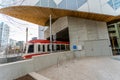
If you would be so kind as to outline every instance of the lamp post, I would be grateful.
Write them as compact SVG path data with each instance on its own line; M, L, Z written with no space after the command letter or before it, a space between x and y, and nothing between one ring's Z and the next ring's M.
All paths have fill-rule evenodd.
M26 28L26 44L28 41L28 28Z
M52 19L50 14L50 52L52 52Z

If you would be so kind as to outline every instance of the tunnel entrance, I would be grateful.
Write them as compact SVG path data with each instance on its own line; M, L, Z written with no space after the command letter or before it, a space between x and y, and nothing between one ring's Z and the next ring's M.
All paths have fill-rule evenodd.
M64 41L69 42L69 32L68 27L56 33L56 41ZM54 40L54 37L53 39L54 36L52 36L52 40ZM49 38L46 39L49 40L50 40L50 36Z
M69 32L68 27L56 33L56 35L52 35L52 39L53 43L55 41L61 41L66 42L65 43L53 44L52 45L52 50L55 51L66 51L70 50L70 46L69 43L66 43L67 42L69 42ZM50 36L49 38L46 39L49 40L50 40ZM50 47L51 46L47 47L50 48Z
M56 34L56 40L61 41L65 41L69 42L69 33L68 28L66 28L62 30L57 33Z

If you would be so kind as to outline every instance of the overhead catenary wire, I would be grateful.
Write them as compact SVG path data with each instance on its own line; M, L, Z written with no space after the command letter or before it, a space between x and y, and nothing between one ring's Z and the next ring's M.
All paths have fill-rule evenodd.
M18 22L11 18L7 16L6 17L6 18L10 23L14 25L14 22L21 25L29 25L27 24L23 24L19 22ZM16 26L14 26L23 32L25 32L25 28L23 31L23 28ZM32 28L32 29L37 30L37 29ZM29 32L31 34L32 34L30 30ZM31 27L30 26L30 28L31 28Z
M15 19L9 18L9 16L5 16L6 20L7 18L7 22L8 22L12 25L14 26L9 26L14 29L13 30L12 32L11 30L9 36L11 36L11 37L15 35L21 34L21 33L25 33L25 27L23 28L24 27L17 26L18 25L19 25L19 24L24 26L24 25L28 25L29 27L29 24L23 24L14 20ZM36 34L32 33L29 29L29 31L28 35L32 35L30 36L34 35L32 34L36 35L38 34L34 33ZM33 28L31 29L37 30L39 29L35 29ZM22 35L26 36L26 34L22 34ZM17 24L16 26L14 24L16 23ZM17 29L15 30L14 30L15 28ZM30 26L30 28L31 28L31 27ZM16 34L16 33L17 33L18 34Z
M25 4L23 3L27 0L2 0L0 4L1 7L5 7L10 6L19 5L19 6L23 4ZM21 22L17 21L13 18L6 15L2 15L9 21L6 21L13 25L16 24L20 25L18 24L23 25L28 25L29 26L26 22L25 24L23 23L19 23ZM12 26L14 27L20 31L16 31L17 33L21 33L25 32L25 28L22 28L18 26ZM39 35L36 33L34 33L29 30L29 34L27 35L36 35L34 34ZM10 35L14 35L15 33L15 31L11 31ZM37 31L39 30L31 27L30 27L29 28Z

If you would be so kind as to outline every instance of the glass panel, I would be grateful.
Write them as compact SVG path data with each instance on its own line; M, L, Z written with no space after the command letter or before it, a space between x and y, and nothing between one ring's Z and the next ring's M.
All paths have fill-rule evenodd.
M41 45L38 45L38 52L42 51L41 50Z
M65 45L61 45L61 50L65 50Z
M47 45L47 51L50 51L50 45Z
M52 43L52 51L54 51L54 45Z
M45 7L49 7L48 6L49 1L47 0L41 0L41 6Z
M110 25L110 26L107 27L109 28L114 28L114 25Z
M39 0L36 4L36 6L41 6L41 0Z
M114 10L118 10L116 9L120 8L120 0L109 0L108 3Z
M45 52L45 45L43 45L43 52Z
M116 33L116 31L109 31L109 33Z
M80 7L88 1L86 0L77 0L78 5L78 9Z
M73 9L73 10L78 8L77 5L76 0L67 0L67 9Z
M68 45L66 45L66 50L70 50L70 46Z
M113 0L114 6L115 6L115 10L119 8L120 8L120 0Z
M60 45L57 45L56 48L58 50L60 50Z
M109 25L108 28L109 35L112 49L113 51L113 55L116 55L120 54L120 44L119 31L119 25L116 23Z
M28 52L29 53L34 53L34 45L29 45Z
M49 5L49 7L54 7L52 8L56 7L57 7L57 6L53 0L50 0Z
M64 0L60 3L59 3L58 7L61 8L66 9L66 0Z

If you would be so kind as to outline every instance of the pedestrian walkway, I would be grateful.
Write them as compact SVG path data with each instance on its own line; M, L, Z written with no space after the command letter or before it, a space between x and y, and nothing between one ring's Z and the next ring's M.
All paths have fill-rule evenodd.
M60 63L49 68L42 71L38 71L38 73L52 80L120 80L120 61L118 60L116 60L111 57L85 57L87 58L82 58L78 60L64 61L66 62ZM120 57L116 57L119 58L120 58Z

